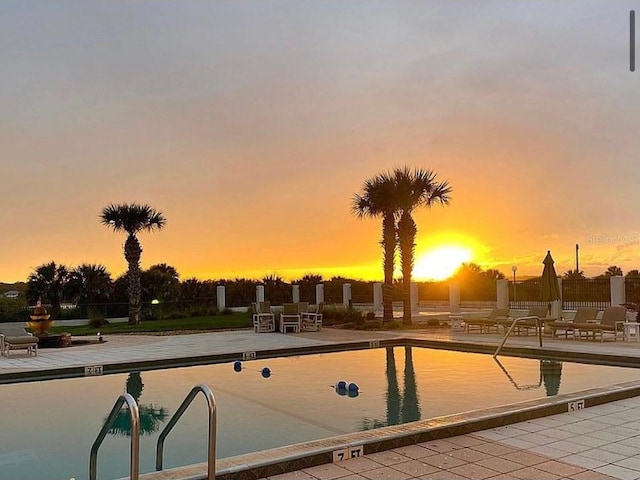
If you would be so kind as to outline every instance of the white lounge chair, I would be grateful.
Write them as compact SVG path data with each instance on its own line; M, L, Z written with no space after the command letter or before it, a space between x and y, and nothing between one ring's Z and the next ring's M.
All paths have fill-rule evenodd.
M0 352L2 356L9 357L10 350L15 349L26 349L28 355L32 355L37 356L37 349L39 338L27 333L24 327L8 324L0 324Z

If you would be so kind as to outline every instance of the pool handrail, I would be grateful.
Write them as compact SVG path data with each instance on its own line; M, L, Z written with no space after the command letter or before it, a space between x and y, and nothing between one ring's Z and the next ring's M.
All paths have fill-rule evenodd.
M139 480L139 456L140 434L140 419L138 406L136 401L130 393L125 393L118 398L92 446L90 451L89 470L89 480L96 480L97 474L97 458L98 450L112 425L117 415L126 402L130 414L131 424L130 473L130 480Z
M527 316L523 317L517 317L513 319L513 321L505 335L501 343L493 355L495 359L499 353L509 337L517 323L521 321L531 320L535 320L536 324L536 329L538 333L539 343L539 347L542 347L542 327L544 324L538 316Z
M164 442L167 436L192 402L198 393L202 393L205 397L207 402L209 417L207 475L207 480L215 480L216 460L216 439L217 417L217 410L215 398L210 388L204 384L199 384L194 386L160 434L158 438L156 449L156 471L163 471L163 464Z

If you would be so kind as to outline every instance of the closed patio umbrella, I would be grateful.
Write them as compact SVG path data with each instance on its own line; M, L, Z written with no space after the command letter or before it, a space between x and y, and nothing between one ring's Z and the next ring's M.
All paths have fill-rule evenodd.
M560 300L560 293L558 285L557 276L554 265L554 261L549 250L543 262L544 266L541 282L541 300L549 303Z

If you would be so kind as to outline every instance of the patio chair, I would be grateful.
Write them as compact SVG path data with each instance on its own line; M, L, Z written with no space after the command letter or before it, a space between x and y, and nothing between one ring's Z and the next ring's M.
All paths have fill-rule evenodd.
M298 309L301 316L302 316L303 313L307 313L309 308L309 302L298 302Z
M282 312L280 316L280 330L282 333L286 333L288 329L292 329L294 333L299 333L300 331L301 316L299 312L299 305L296 303L284 303Z
M597 316L599 312L599 308L587 307L582 307L577 309L574 317L571 321L561 320L556 320L547 323L551 332L552 338L556 337L558 331L563 331L566 339L569 333L573 333L575 339L575 324L584 323L595 323L597 320Z
M273 313L271 313L270 302L258 302L254 304L255 306L255 311L253 318L254 332L259 333L275 332L275 317Z
M313 311L309 311L301 313L301 324L302 330L307 331L318 331L322 329L322 314L324 303L320 301Z
M0 324L0 352L2 356L9 357L10 350L14 349L26 349L28 355L32 355L37 356L37 349L39 338L27 333L24 327L10 324Z
M627 308L620 306L612 306L605 309L600 323L578 323L574 322L574 338L576 333L580 339L582 336L582 332L586 334L587 340L591 334L594 341L599 333L601 341L603 343L605 334L612 334L615 342L619 334L624 335L624 330L623 325L626 320Z
M479 327L480 333L483 333L484 329L486 328L487 333L490 333L491 328L495 328L496 332L498 332L498 319L508 318L509 314L508 309L494 309L489 313L487 317L465 318L466 329L466 333L469 333L472 326L475 327Z
M543 324L552 319L547 319L548 308L544 306L542 307L530 307L526 315L520 318L524 319L516 323L514 330L517 335L525 331L527 336L530 330L536 332L539 321L542 320ZM498 324L506 330L511 326L515 317L511 317L506 319L499 319Z

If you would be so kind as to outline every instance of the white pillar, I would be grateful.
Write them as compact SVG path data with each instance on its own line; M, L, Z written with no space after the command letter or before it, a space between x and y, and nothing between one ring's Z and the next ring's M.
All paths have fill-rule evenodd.
M508 281L505 279L497 279L497 308L501 308L503 309L509 307L509 298Z
M300 289L299 285L292 285L292 297L293 303L296 303L300 302Z
M418 286L417 284L412 282L410 286L410 292L411 310L413 314L417 313L418 309Z
M322 284L317 284L316 287L316 304L323 303L324 301L324 285Z
M455 283L449 283L449 305L450 313L460 313L460 286Z
M558 287L560 295L560 300L552 302L551 307L550 317L559 319L564 318L563 312L562 285L562 278L557 276Z
M626 303L625 281L623 276L612 276L610 279L611 305L612 306L620 306Z
M373 284L373 309L375 313L383 311L383 302L382 283L377 282Z
M343 304L348 307L352 299L351 294L351 285L350 283L347 283L343 284Z
M225 286L217 286L216 290L217 302L217 309L220 311L224 310L226 307Z
M256 302L263 302L265 298L264 292L265 294L265 289L264 285L259 285L257 286L256 287Z

